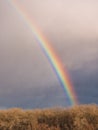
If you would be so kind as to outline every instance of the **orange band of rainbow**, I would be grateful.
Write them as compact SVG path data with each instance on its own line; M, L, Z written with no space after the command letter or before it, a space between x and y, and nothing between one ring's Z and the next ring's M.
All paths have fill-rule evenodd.
M51 65L54 71L55 72L58 79L61 85L66 93L66 94L69 98L70 104L72 105L76 105L78 103L76 95L72 85L69 79L69 77L66 69L66 72L65 69L64 69L62 64L60 60L56 54L53 48L52 47L40 31L39 27L38 29L37 27L33 20L31 19L30 18L28 14L27 15L26 11L24 11L22 7L19 6L19 4L17 4L15 0L9 0L12 5L25 21L25 22L29 27L32 32L32 33L36 39L39 46L40 46L44 53L47 58L48 58L49 62Z

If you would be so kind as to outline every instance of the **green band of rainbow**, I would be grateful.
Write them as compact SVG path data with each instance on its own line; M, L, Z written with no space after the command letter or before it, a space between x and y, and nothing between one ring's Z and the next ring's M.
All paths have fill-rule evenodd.
M78 103L76 95L72 85L69 79L69 77L67 71L64 70L66 69L64 69L62 64L60 60L56 54L52 47L40 31L38 27L37 29L36 23L35 25L34 20L32 20L26 12L27 11L24 11L22 7L19 6L19 4L17 4L15 0L9 0L10 4L12 4L12 5L23 19L24 19L25 22L29 27L32 32L32 33L36 39L39 46L40 46L52 67L58 79L66 94L69 98L70 104L72 105L76 105Z

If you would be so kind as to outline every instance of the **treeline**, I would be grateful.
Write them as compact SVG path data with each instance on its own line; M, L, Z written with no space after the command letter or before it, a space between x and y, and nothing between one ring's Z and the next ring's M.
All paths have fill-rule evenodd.
M46 109L26 110L15 108L16 109L2 110L0 112L0 130L98 130L98 106L96 105L82 105L78 106L73 106L75 107L64 109L66 108L60 108Z

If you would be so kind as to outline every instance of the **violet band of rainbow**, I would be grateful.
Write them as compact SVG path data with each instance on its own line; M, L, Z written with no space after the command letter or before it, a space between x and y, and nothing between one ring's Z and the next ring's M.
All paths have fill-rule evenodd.
M49 42L42 33L38 27L35 23L34 20L32 20L25 10L24 10L22 6L19 5L16 1L17 0L8 0L13 7L15 8L18 13L23 19L27 25L30 29L33 35L37 42L37 43L40 47L44 54L47 58L50 64L58 79L61 86L65 92L69 99L70 103L70 105L77 105L78 103L77 97L73 86L71 83L71 81L69 79L68 72L67 74L67 69L63 68L62 62L61 62L59 57L57 55L53 48Z

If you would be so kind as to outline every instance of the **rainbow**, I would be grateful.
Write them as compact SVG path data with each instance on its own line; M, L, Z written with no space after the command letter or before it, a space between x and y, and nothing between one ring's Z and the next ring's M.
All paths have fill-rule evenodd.
M37 41L38 44L44 53L48 60L60 83L60 84L63 88L65 92L69 99L71 105L76 105L78 103L77 98L75 92L68 75L67 70L65 72L65 69L64 69L59 57L58 57L53 48L48 41L44 36L38 27L30 17L26 12L26 11L23 10L23 7L20 7L15 0L9 0L10 3L19 14L24 20L25 22L28 26L32 32L32 33Z

